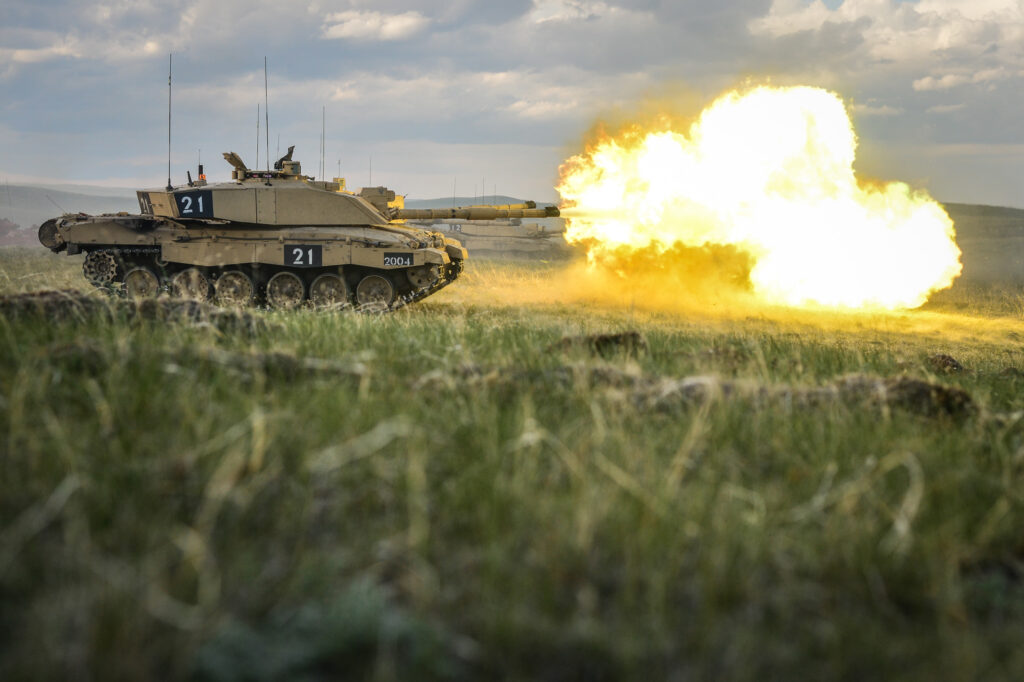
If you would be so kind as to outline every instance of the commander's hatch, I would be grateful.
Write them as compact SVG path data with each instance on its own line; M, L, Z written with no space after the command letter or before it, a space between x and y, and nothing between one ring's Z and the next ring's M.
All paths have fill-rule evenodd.
M237 153L233 152L227 152L222 154L224 158L234 169L232 173L232 179L239 182L249 179L261 179L265 180L284 179L297 179L314 180L311 176L305 177L301 175L301 163L291 158L295 146L290 146L287 154L276 162L273 169L264 170L254 169L249 169Z

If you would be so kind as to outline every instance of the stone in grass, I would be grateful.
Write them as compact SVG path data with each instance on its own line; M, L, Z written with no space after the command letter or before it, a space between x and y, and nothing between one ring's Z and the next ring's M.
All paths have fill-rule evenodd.
M963 365L949 354L939 353L927 357L927 365L933 371L939 373L958 373L964 371Z
M619 353L629 356L637 356L647 351L648 346L645 337L637 331L627 331L622 333L599 334L565 337L549 346L547 350L566 352L579 349L584 349L601 356L606 357Z
M757 406L782 403L797 407L812 408L834 403L854 403L875 404L927 417L943 417L961 419L975 413L977 409L971 395L964 390L906 376L886 377L863 375L849 375L837 379L833 383L818 387L766 386L755 382L723 380L712 376L697 376L657 381L638 388L634 395L637 405L643 409L658 409L663 410L703 403L710 400L738 398L752 400Z
M11 317L24 316L41 316L53 322L101 317L111 321L117 315L129 320L177 321L194 324L210 324L222 331L237 330L253 333L266 330L270 328L263 319L242 310L224 309L211 304L186 299L164 298L134 300L108 297L98 292L85 292L73 290L49 290L0 296L0 315Z
M977 411L973 398L969 393L960 388L939 384L908 376L880 377L854 375L840 378L836 383L840 397L849 400L858 399L878 401L890 407L929 417L948 417L959 419L969 416Z

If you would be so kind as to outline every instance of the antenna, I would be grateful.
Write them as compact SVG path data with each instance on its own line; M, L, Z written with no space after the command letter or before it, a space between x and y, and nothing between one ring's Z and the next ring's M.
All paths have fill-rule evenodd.
M372 186L372 154L369 158L369 179L368 186Z
M270 171L269 158L269 126L268 97L267 59L265 55L265 102L264 109L265 117L267 162L266 160L268 178L267 179L267 184L270 185L269 178Z
M172 53L169 53L168 95L168 176L166 190L172 191L173 187L171 183L171 103L172 67Z
M68 212L62 207L47 194L46 197L49 201L63 213L65 214Z
M454 208L456 205L456 178L453 178L453 182L452 207Z
M257 102L257 116L256 153L256 160L253 167L254 169L258 169L259 144L260 122L260 106Z
M320 172L321 180L325 182L325 109L325 105L322 105L322 121L321 144L321 150L320 148L321 155Z

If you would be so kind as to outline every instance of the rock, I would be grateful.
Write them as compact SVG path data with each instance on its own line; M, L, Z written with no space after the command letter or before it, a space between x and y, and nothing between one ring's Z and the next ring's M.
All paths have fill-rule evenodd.
M811 408L838 402L849 404L876 404L931 418L945 417L961 419L975 413L976 406L970 394L961 389L906 376L882 377L863 375L849 375L821 387L766 386L750 382L724 380L708 376L697 376L662 381L638 387L634 394L634 402L641 409L654 409L665 410L699 404L712 400L736 397L749 399L757 403L781 402L798 407Z
M253 333L266 330L270 327L263 318L240 309L226 309L210 304L187 299L161 298L135 300L109 297L96 292L85 292L73 290L48 290L0 297L0 315L12 316L35 315L44 317L51 321L82 320L92 317L103 317L111 321L122 316L129 320L179 321L191 324L211 324L221 331L238 330Z
M886 405L924 416L962 418L974 413L976 409L972 396L962 389L935 383L907 376L885 377L875 377L860 375L852 375L839 379L836 384L840 398L847 400L862 400L877 401Z
M632 331L618 333L586 335L570 337L565 337L548 347L547 351L558 351L565 352L577 349L586 349L592 353L606 357L618 353L622 353L628 356L636 356L647 351L648 347L646 340L639 332Z
M939 373L955 373L964 371L963 365L950 355L940 353L932 355L927 358L927 366L933 371Z

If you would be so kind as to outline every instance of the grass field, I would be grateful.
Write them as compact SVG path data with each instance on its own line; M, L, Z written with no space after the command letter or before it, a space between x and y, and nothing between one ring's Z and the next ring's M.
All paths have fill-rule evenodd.
M428 300L389 315L252 312L252 319L175 320L145 317L122 305L106 311L0 312L0 679L361 679L390 680L1021 679L1024 661L1024 293L1018 284L960 282L918 311L886 315L841 315L681 302L677 309L654 309L630 295L587 297L565 264L472 262L461 281ZM76 259L39 249L0 249L0 294L87 287ZM852 374L861 382L912 377L933 387L921 402L876 390L849 392L834 388ZM643 342L602 349L563 338L636 331ZM959 391L956 407L939 400L938 390Z

